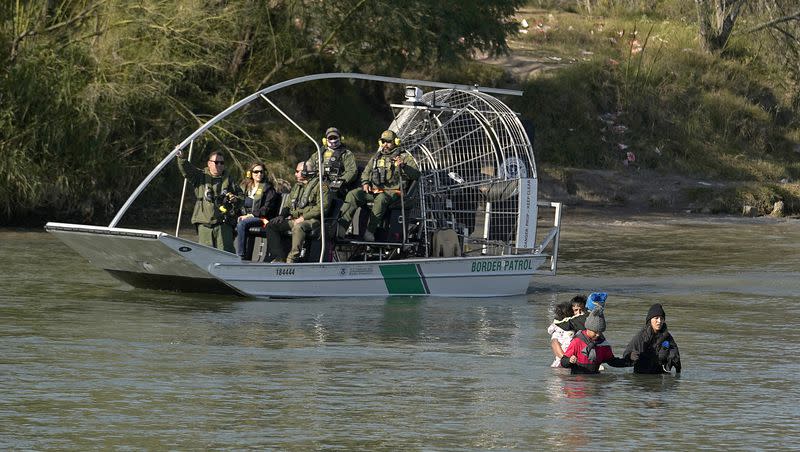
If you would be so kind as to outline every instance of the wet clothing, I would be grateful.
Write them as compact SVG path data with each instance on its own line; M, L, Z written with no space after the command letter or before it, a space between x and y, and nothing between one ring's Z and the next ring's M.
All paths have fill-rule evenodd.
M572 331L577 332L585 329L585 323L588 317L589 312L582 314L556 321L553 321L555 325L567 331Z
M240 219L236 225L237 237L237 251L239 256L243 259L249 259L252 253L253 237L247 234L248 229L253 226L257 226L262 223L261 219L265 218L269 219L277 215L280 205L281 197L272 186L269 182L261 182L248 188L245 183L240 184L240 188L242 193L241 197L243 202L243 215L254 215L248 218Z
M307 236L320 227L321 210L320 205L319 186L320 182L319 177L315 177L305 184L298 183L293 186L287 202L276 217L269 222L266 229L268 250L272 258L292 263L298 260ZM327 212L330 206L329 190L326 184L323 184L322 208ZM291 231L292 241L291 247L288 253L283 246L281 237L287 235ZM293 220L302 217L305 221L295 224Z
M675 367L677 373L681 373L681 365L678 347L668 330L666 323L663 323L660 332L654 332L649 322L633 337L623 353L623 358L631 362L634 368L634 373L653 374L669 373L672 367Z
M373 203L367 227L368 232L374 233L382 221L390 205L400 200L401 192L401 183L414 181L419 177L420 173L413 157L408 153L395 148L395 152L387 153L378 152L371 158L361 176L361 184L377 188L379 193L366 193L361 186L347 193L339 222L345 229L350 224L357 208L366 206L369 202ZM404 165L399 167L395 165L394 160L395 156L400 156Z
M230 175L227 171L223 171L221 175L216 177L212 176L207 168L201 170L182 157L177 157L179 171L192 186L196 200L191 220L198 231L199 243L234 253L233 234L233 226L226 217L225 213L221 211L218 199L222 194L230 192L239 195L239 189Z
M548 328L547 331L551 336L551 340L557 340L562 350L562 352L567 349L573 338L574 332L565 330L555 325L555 319ZM561 367L561 358L557 357L554 357L554 360L550 367Z
M582 330L575 335L567 348L564 352L561 362L562 367L570 368L572 373L590 374L599 373L599 368L601 364L606 363L614 367L625 367L631 365L623 359L614 356L610 343L601 334L593 341L586 336L586 330ZM568 360L572 356L577 356L577 362L573 364Z
M357 166L354 154L348 148L343 145L339 145L335 150L328 147L323 148L323 167L324 173L323 180L327 181L332 184L332 189L338 189L339 187L350 188L356 182L357 172ZM315 151L307 160L318 161L318 155Z

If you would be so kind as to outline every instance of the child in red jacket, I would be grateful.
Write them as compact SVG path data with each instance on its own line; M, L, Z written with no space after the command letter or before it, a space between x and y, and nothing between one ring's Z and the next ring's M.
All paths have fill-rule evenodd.
M625 359L614 357L611 346L601 333L607 329L602 307L593 310L587 318L584 329L576 334L565 351L560 364L566 368L570 368L572 373L590 374L599 373L600 364L607 363L614 367L625 367L630 365Z

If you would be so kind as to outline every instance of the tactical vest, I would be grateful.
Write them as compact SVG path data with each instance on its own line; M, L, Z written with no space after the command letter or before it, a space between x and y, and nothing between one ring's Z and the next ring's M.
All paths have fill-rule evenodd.
M401 153L399 149L395 149L391 154L384 154L379 151L373 158L373 164L370 181L373 186L380 187L389 184L394 178L397 172L397 171L394 165L394 159Z
M309 205L309 197L318 184L319 179L315 177L315 179L304 186L299 192L295 198L291 200L291 210L303 209Z
M201 201L203 200L214 203L215 199L224 192L230 192L232 187L234 186L233 180L229 177L214 177L204 172L204 180L203 189L195 192L197 199Z
M219 209L220 204L218 204L219 196L224 192L234 192L236 185L230 176L216 178L205 172L203 172L204 184L196 186L195 193L197 201L195 205L191 220L193 224L199 224L214 225L225 222L225 216L223 212Z
M325 176L327 176L329 180L336 180L344 173L345 169L342 156L347 150L346 146L341 145L334 150L327 147L323 155L323 167Z

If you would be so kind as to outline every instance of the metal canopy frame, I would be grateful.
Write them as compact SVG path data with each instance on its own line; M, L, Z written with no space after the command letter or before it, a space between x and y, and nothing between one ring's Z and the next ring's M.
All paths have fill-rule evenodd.
M212 118L196 130L180 143L151 171L129 197L109 224L112 228L116 226L139 195L179 152L214 125L244 106L263 96L287 87L317 80L336 79L355 79L397 84L425 86L435 88L445 88L505 95L522 96L522 91L481 87L474 85L453 84L421 80L390 77L353 73L325 73L299 77L281 82L258 91L238 101Z
M419 184L419 216L422 220L424 247L427 256L432 229L446 227L456 230L464 242L479 243L479 251L484 254L507 254L517 236L519 199L517 182L522 178L536 179L536 170L531 143L516 113L490 94L522 95L521 91L351 73L329 73L300 77L282 82L260 90L238 101L199 127L173 149L140 184L117 213L108 227L114 229L134 201L149 184L178 153L188 146L191 152L194 141L213 126L249 103L261 99L271 105L315 145L320 160L319 144L266 96L287 87L318 80L335 79L354 79L435 88L413 103L390 105L401 110L389 128L395 131L403 142L403 148L415 158L423 175ZM532 211L535 235L536 209ZM324 228L321 235L323 242L326 236ZM409 215L403 213L404 223Z

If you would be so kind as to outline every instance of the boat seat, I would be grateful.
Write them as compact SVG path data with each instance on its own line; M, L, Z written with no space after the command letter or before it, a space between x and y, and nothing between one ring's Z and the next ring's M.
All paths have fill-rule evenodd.
M318 261L322 248L321 238L320 234L321 230L320 227L307 236L305 245L301 253L301 258L306 261ZM337 223L343 205L343 201L337 197L332 197L331 200L330 212L325 215L325 226L328 243L332 244L333 238L335 234ZM261 239L259 243L257 258L254 255L253 261L263 261L266 257L267 252L266 241L266 228L261 226L253 226L248 229L247 233ZM288 248L291 242L287 239L283 246ZM325 259L332 259L332 252L330 256ZM291 235L291 231L289 231L289 236ZM255 252L255 247L252 251Z
M385 215L375 234L376 241L387 243L402 243L404 239L403 228L406 227L406 236L407 240L413 239L409 231L420 219L418 219L418 183L415 181L408 186L402 202L400 198L389 204ZM360 239L365 231L369 213L373 203L369 202L366 209L359 208L354 216L353 235Z
M244 254L251 257L254 260L263 260L264 256L260 253L266 249L265 244L266 230L263 225L249 227L245 232L247 236L245 242L246 249ZM288 192L282 192L282 191L277 194L282 197L279 206L278 211L282 211L284 204L288 202ZM254 253L257 248L259 251L258 255L254 257Z
M458 257L462 256L462 252L461 241L455 230L451 229L439 229L433 233L432 237L430 253L431 257Z

